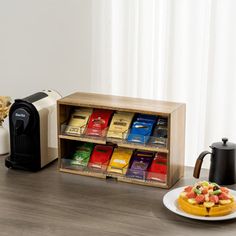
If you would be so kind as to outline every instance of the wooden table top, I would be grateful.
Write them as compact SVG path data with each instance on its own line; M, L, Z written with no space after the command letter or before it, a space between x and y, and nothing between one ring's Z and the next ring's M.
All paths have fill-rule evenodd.
M205 222L193 220L176 215L168 210L163 206L162 199L167 190L156 188L116 182L112 180L105 180L62 173L58 172L56 163L36 173L32 173L18 170L9 170L4 167L4 157L0 157L0 235L31 235L29 236L60 235L113 236L118 235L122 236L135 235L139 236L158 235L199 235L235 235L236 229L236 220L231 220L223 222ZM186 176L173 187L183 186L196 182L192 177L192 168L186 168ZM203 178L207 176L207 171L202 171ZM236 184L229 187L236 190Z

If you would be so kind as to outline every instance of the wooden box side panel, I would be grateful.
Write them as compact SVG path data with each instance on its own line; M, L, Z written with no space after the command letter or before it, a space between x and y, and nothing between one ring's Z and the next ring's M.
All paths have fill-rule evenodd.
M68 105L64 105L59 103L61 102L57 102L57 126L58 148L58 167L60 167L61 163L61 159L63 155L62 154L64 151L64 146L63 146L59 137L59 136L61 132L61 126L64 122L68 120L70 112L70 106Z
M60 133L60 105L58 101L57 103L57 134L58 150L58 169L60 168L61 162L61 153L62 155L61 149L61 145L59 137Z
M170 138L169 159L168 180L168 186L170 187L174 185L184 174L184 168L185 146L185 127L186 111L186 107L184 103L183 105L172 113L171 112L170 119Z

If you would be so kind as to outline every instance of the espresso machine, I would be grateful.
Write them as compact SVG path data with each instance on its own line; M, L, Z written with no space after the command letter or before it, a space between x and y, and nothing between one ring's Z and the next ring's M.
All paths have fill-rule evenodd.
M6 167L10 168L21 169L32 171L36 171L39 170L54 160L58 157L57 132L57 122L56 101L62 97L55 91L51 90L44 90L22 99L16 99L10 109L9 114L10 144L10 155L6 158L5 163Z

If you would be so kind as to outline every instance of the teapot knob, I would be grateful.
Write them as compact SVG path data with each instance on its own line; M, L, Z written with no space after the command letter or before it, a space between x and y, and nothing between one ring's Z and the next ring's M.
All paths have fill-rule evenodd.
M222 138L223 145L227 145L226 144L228 140L228 138Z

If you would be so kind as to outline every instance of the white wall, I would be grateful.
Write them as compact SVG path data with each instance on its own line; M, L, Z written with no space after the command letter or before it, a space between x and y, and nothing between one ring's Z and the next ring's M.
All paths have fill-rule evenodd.
M14 98L22 98L46 88L52 88L64 95L68 94L74 91L88 91L90 87L91 41L91 0L51 0L0 0L0 95L8 95Z

